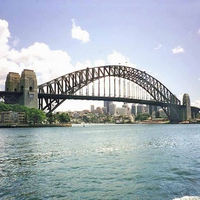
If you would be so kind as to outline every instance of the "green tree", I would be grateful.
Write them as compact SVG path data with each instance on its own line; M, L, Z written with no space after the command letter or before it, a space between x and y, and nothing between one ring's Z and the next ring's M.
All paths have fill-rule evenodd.
M88 116L84 115L82 118L83 122L85 123L89 123L90 122Z
M38 109L33 108L29 108L27 114L28 122L32 124L41 123L46 119L45 113L42 111Z
M46 116L47 117L47 121L51 124L55 123L57 119L57 114L51 113L47 113Z
M70 117L69 117L68 113L62 113L58 115L58 121L61 123L68 123L70 121Z
M147 113L140 113L136 116L135 120L138 121L142 121L146 120L151 116Z
M5 111L23 112L25 112L27 116L28 122L33 124L38 123L42 123L46 118L45 113L42 111L38 109L34 108L29 108L25 106L23 106L16 104L7 104L0 102L0 112Z
M1 113L3 111L10 111L11 109L11 105L3 103L4 102L0 102L0 109Z
M7 104L0 102L0 111L7 111L22 112L27 112L29 111L27 110L31 108L28 108L27 107L16 104Z
M108 114L106 114L106 118L105 122L111 123L112 122L113 122L112 116Z

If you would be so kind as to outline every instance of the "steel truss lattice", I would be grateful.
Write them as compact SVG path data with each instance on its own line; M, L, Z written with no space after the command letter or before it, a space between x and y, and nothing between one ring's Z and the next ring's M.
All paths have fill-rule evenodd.
M39 94L38 92L39 102L39 108L42 110L46 110L49 112L53 111L61 104L67 99L67 96L73 95L82 88L97 80L107 77L119 77L130 81L138 85L150 94L150 95L155 102L161 102L167 106L162 106L167 115L172 117L172 110L174 110L173 114L176 119L178 115L176 111L179 104L180 106L180 100L166 87L159 81L144 71L134 68L126 66L118 65L106 65L108 66L103 66L91 68L87 68L82 70L80 70L64 75L45 83L38 86ZM169 113L171 109L171 114Z

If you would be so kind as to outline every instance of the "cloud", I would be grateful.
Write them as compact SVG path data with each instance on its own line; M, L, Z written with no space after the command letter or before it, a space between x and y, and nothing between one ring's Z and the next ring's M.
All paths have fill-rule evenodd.
M86 43L90 41L90 37L89 33L85 30L82 30L80 26L77 26L74 19L70 20L72 21L72 25L71 34L72 38L82 41L84 43Z
M11 61L17 65L21 72L24 68L29 69L33 69L37 74L38 78L38 82L41 83L45 82L62 75L69 72L72 67L71 63L71 59L67 52L66 52L59 50L51 50L46 44L37 42L27 48L23 48L21 51L11 50L7 56L7 60Z
M4 20L1 20L0 18L0 58L4 57L7 54L9 50L8 39L9 41L10 33L8 27L8 22Z
M108 63L111 64L115 64L119 65L118 64L131 66L134 67L135 67L135 64L131 63L129 59L129 58L118 52L114 50L113 50L112 54L109 54L107 58Z
M175 54L182 53L186 52L185 51L180 45L178 46L173 49L172 48L172 53Z
M6 75L10 72L16 72L20 74L25 69L31 69L35 71L37 76L38 84L41 84L63 75L80 69L84 69L88 67L102 66L108 64L117 64L126 65L134 67L136 66L130 62L129 58L121 53L114 50L104 59L99 59L92 61L88 59L84 61L78 62L72 66L71 62L71 58L69 54L65 51L59 50L52 50L46 43L36 42L28 47L18 50L11 48L10 44L9 39L12 40L8 27L8 23L4 20L0 20L0 55L0 90L4 90L5 85Z
M155 50L159 50L162 46L162 44L159 44L158 46L153 49Z
M20 74L25 69L32 69L36 72L38 80L38 84L40 84L67 73L75 70L71 63L71 59L67 52L59 50L51 50L47 44L36 42L32 45L27 48L23 48L19 51L11 48L9 45L9 37L12 41L13 38L10 37L10 33L8 27L8 22L4 20L0 20L0 78L0 90L4 90L5 81L6 79L6 75L10 72L16 72Z
M192 107L193 106L200 108L200 98L196 100L192 103Z
M81 70L82 69L94 67L91 62L91 61L87 59L86 61L82 62L77 62L75 66L76 71L77 70Z
M20 41L18 37L14 37L12 43L13 47L19 46L18 45Z
M105 65L105 61L101 59L95 61L95 66L104 66Z

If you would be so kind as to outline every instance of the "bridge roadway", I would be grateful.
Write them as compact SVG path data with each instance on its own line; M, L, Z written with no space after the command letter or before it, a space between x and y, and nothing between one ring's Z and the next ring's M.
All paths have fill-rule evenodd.
M58 94L51 94L43 93L39 93L38 96L38 98L55 99L63 99L68 100L72 99L77 100L91 100L106 101L123 102L130 103L134 103L150 105L165 107L169 107L170 105L179 106L183 106L181 105L180 105L168 103L159 102L154 100L150 100L136 99L125 97L117 97L99 96L94 96L76 95Z
M19 97L24 93L22 92L17 92L13 91L15 92L7 91L0 91L0 98L4 98L3 99L11 104L15 104L19 103Z
M180 105L168 103L159 102L154 100L148 100L136 99L121 97L116 97L98 96L94 96L76 95L56 94L50 94L42 93L38 93L38 98L55 99L66 99L82 100L90 100L107 101L122 102L131 103L135 103L149 105L159 106L164 107L168 107L171 105L177 106L179 107L183 107L183 105ZM5 101L5 97L9 102L14 104L19 103L19 97L24 93L22 92L16 92L4 91L0 91L0 98L3 98ZM200 108L192 106L191 107L192 111L198 113L200 112Z
M8 91L0 91L0 97L9 95L20 96L24 93L22 92Z

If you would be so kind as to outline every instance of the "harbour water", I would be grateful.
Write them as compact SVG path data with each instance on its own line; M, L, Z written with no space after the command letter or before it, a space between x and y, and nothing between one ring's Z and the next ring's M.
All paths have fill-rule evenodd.
M87 125L84 127L80 125L75 125L71 127L39 128L20 128L0 129L0 199L71 199L69 200L87 199L152 200L195 199L200 199L200 125L167 125L151 124L152 125Z

